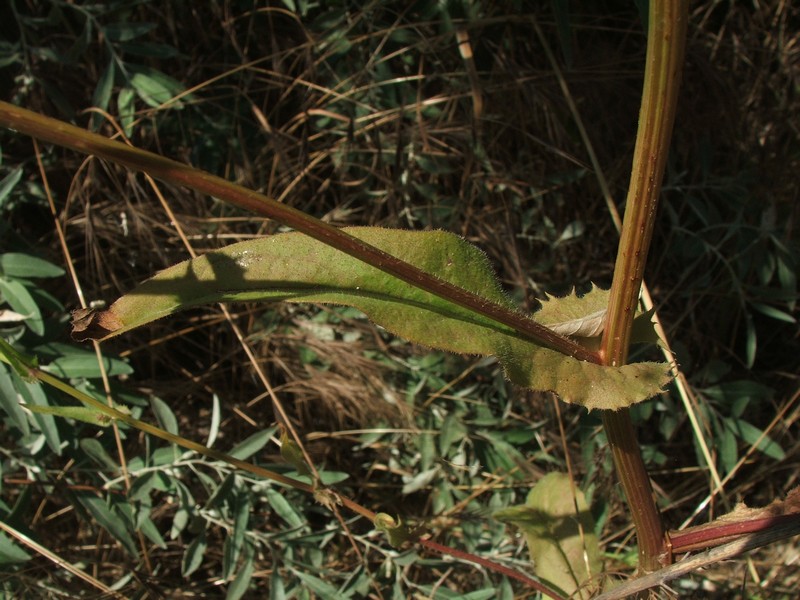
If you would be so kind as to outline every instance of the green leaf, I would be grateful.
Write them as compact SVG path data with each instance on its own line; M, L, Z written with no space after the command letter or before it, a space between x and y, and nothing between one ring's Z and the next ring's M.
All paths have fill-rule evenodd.
M57 266L50 262L29 254L8 252L0 255L0 274L11 277L24 278L48 278L61 276L66 272L61 267Z
M107 111L112 93L115 76L115 59L111 58L108 64L102 74L94 90L92 100L92 105L98 108L102 111ZM101 114L94 112L91 119L91 128L94 132L99 127L104 118Z
M179 435L177 420L169 405L158 397L152 396L150 399L151 407L161 428L175 435Z
M21 178L22 174L22 167L15 167L0 183L0 209L5 204L6 200Z
M143 101L152 107L157 108L167 103L185 90L184 86L177 80L155 69L149 67L137 65L128 65L128 69L131 74L129 83ZM181 102L177 101L170 104L172 108L178 108L182 106Z
M31 374L31 369L38 368L38 361L36 357L27 356L18 351L5 340L4 338L0 337L0 360L7 363L12 367L14 373L25 382L34 383L38 380Z
M154 523L148 516L141 517L138 521L138 526L141 532L152 542L158 547L165 550L167 547L166 543Z
M261 450L267 444L269 440L276 431L276 426L268 429L260 431L250 436L240 443L235 446L228 454L233 457L241 460L245 460Z
M22 380L17 373L13 373L12 378L15 387L30 410L33 405L40 407L47 407L50 405L47 397L39 382L33 383ZM34 419L40 430L43 434L48 445L52 451L58 455L61 455L61 440L57 425L53 415L34 413Z
M389 331L416 343L456 353L498 357L511 381L526 388L556 392L563 400L592 408L618 409L656 395L671 380L666 363L637 363L613 368L580 361L525 340L511 329L488 318L419 289L309 237L294 232L239 243L168 268L116 301L108 310L96 313L83 311L76 314L72 332L76 339L106 339L191 306L223 301L275 301L327 303L356 307ZM349 228L347 232L449 282L498 304L514 309L497 280L484 253L455 235L440 231L417 232L371 228ZM607 302L607 292L595 289L582 298L550 299L534 319L545 325L575 325L575 321L595 320ZM577 332L584 332L586 323L578 323Z
M80 447L87 456L100 466L113 472L117 471L121 468L117 463L108 453L98 439L94 438L82 438L79 443Z
M271 488L266 488L265 493L268 502L272 509L292 528L300 528L305 524L305 520L292 506L283 495Z
M771 318L792 324L796 323L796 319L791 315L783 311L766 304L754 302L750 304L754 309Z
M181 570L183 577L187 577L197 570L202 563L203 556L207 548L207 542L204 530L189 544L184 553L181 565Z
M281 457L296 470L299 475L311 478L312 474L307 464L301 448L294 440L290 438L286 429L282 427L280 442L281 442L280 451Z
M314 576L292 568L291 570L303 584L304 586L324 600L341 600L342 596L338 593L338 589L334 586Z
M211 422L209 428L209 432L206 447L211 447L216 440L218 434L221 417L220 402L218 395L215 392L212 396L212 403Z
M764 435L762 431L748 422L741 419L728 418L724 420L725 426L731 430L735 435L768 456L777 460L783 460L785 457L785 453L781 446L768 435Z
M223 571L222 578L227 579L232 575L244 545L251 508L249 492L245 488L241 488L236 491L232 508L234 523L232 534L226 537L223 550Z
M537 576L557 587L568 596L588 599L599 586L589 584L590 580L600 574L602 568L599 545L592 516L582 492L572 485L569 476L563 473L554 472L546 475L531 490L524 505L504 509L494 514L494 518L516 525L525 533L529 549Z
M120 89L117 98L117 108L120 122L122 125L126 136L131 137L133 130L133 126L135 115L135 99L136 93L132 88L127 86Z
M9 304L14 311L25 316L25 323L33 332L40 336L44 334L44 325L41 313L37 304L34 299L24 285L17 280L0 277L0 293L5 301Z
M103 31L107 38L114 42L126 42L132 40L148 33L157 27L157 23L133 23L125 22L111 23L103 27Z
M450 446L455 442L463 439L467 433L467 428L461 421L458 415L451 413L445 419L440 430L439 437L439 452L442 457L446 457Z
M4 534L0 532L0 566L5 566L25 562L30 560L31 556L25 551L11 541L11 539Z
M116 539L121 543L123 547L131 556L136 557L138 553L136 545L131 534L125 526L124 521L107 505L106 501L91 494L78 492L76 496L81 504L100 526L107 531Z
M235 578L228 588L226 595L225 600L239 600L248 590L251 579L254 572L254 552L248 545L248 550L246 553L244 564L237 574Z
M127 375L133 373L133 369L126 361L106 356L102 356L103 366L102 370L95 352L63 344L49 344L36 347L36 352L41 355L44 361L47 354L54 353L58 356L40 369L59 377L74 379L85 378L89 379L102 377L104 372L109 376Z
M0 405L5 413L19 430L25 435L30 434L30 426L26 414L20 405L18 392L14 387L10 374L4 365L0 365Z

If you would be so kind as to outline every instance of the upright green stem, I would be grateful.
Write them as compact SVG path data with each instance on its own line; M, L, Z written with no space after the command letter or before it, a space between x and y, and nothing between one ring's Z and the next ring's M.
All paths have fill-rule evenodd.
M651 240L663 175L666 163L676 108L685 44L688 0L650 0L648 39L644 87L631 178L610 297L607 322L601 346L601 354L606 365L619 366L627 361L632 324L638 303L644 269ZM617 470L630 507L637 533L639 546L640 570L646 572L656 570L664 550L664 530L628 411L624 409L617 412L605 411L603 420Z

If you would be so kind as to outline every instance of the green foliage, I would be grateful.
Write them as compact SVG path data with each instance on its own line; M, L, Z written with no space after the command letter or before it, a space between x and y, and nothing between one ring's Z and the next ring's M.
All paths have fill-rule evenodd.
M164 270L115 302L107 311L82 316L74 323L74 331L84 337L103 340L189 307L220 301L275 301L329 303L354 306L389 331L425 346L465 354L498 356L512 382L534 390L555 391L563 400L591 408L619 409L656 395L670 379L666 365L655 363L637 363L614 368L584 362L520 339L514 331L478 314L412 286L304 235L283 234L263 239L242 242ZM483 253L454 235L441 232L410 232L398 230L358 228L347 232L427 272L493 302L513 308L504 295ZM580 299L574 295L545 302L538 321L568 335L591 337L601 334L607 295L595 290Z
M540 479L530 492L524 505L507 508L495 513L494 517L518 527L524 532L536 573L544 580L556 586L568 596L589 599L599 587L597 579L602 570L599 542L595 530L594 522L583 494L570 480L569 476L563 473L553 472Z
M106 118L79 112L90 105L107 111L142 145L276 194L292 189L284 200L335 223L450 229L484 249L518 304L594 280L607 282L614 240L582 147L530 25L537 18L572 68L565 73L604 165L611 168L611 194L619 199L638 93L627 67L641 56L635 10L567 13L564 2L530 4L456 2L374 3L288 1L263 11L233 1L222 15L207 5L137 1L108 3L13 2L17 37L0 41L0 70L15 102L102 128ZM516 584L422 552L388 549L383 538L348 520L358 557L335 519L307 496L238 474L228 467L120 428L132 485L126 491L112 429L25 411L20 402L62 411L65 399L0 364L3 455L0 518L21 530L48 533L39 540L129 596L182 590L199 595L294 597L515 598ZM793 81L781 79L786 52L773 53L768 45L792 36L762 35L748 6L700 3L695 44L713 39L713 62L739 49L729 65L693 60L685 80L700 86L684 96L683 128L704 146L682 143L673 157L673 184L666 194L664 242L653 255L648 277L683 369L690 377L722 471L729 473L756 442L755 469L738 471L736 493L757 493L776 458L797 445L791 416L767 431L796 374L796 245L792 241L795 135L791 123ZM436 514L447 517L429 524L442 540L525 570L529 559L488 514L521 502L543 469L565 468L548 403L509 388L492 357L473 362L438 351L422 355L374 329L352 310L236 306L258 356L304 432L313 432L323 482L341 481L338 490L414 523ZM112 374L112 395L137 415L236 454L292 474L298 462L276 453L270 412L244 402L263 393L227 340L211 311L126 338L126 358L102 357ZM174 231L137 182L44 147L40 150L86 298L107 298L184 256ZM87 393L106 402L93 353L65 344L63 304L75 302L64 278L34 272L34 259L12 260L4 288L24 312L3 301L2 337ZM653 474L671 523L681 522L710 489L691 458L692 441L678 398L668 394L635 410L646 452L661 468ZM29 141L3 132L0 189L2 255L59 256ZM581 460L574 465L602 532L625 527L613 488L609 453L596 415L564 413L567 449L581 442ZM371 420L331 422L323 410L326 388L343 361L354 381L367 360L382 366L381 385L365 393L401 410L402 419L376 410ZM196 247L216 246L215 238L273 233L274 225L246 219L221 203L184 195L167 198ZM25 582L35 578L72 597L88 592L9 538L0 537L5 594L36 597ZM457 27L469 33L486 110L473 122L471 88L455 37ZM354 365L313 342L353 345ZM153 107L198 84L196 93L159 110ZM316 372L317 396L294 392ZM139 531L157 571L147 579ZM636 556L625 540L608 544L617 556ZM71 491L93 494L96 519ZM763 21L781 26L789 9L780 6ZM724 81L724 99L705 94L715 80ZM157 342L175 330L190 331L166 346ZM728 106L730 97L745 98L738 114ZM93 564L97 539L107 560ZM771 580L794 595L790 578ZM743 79L737 93L727 89L736 73ZM598 62L613 67L596 78ZM28 507L42 507L37 522Z

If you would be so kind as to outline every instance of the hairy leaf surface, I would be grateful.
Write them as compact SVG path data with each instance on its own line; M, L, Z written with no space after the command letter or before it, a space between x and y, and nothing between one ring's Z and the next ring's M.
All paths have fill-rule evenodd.
M356 307L376 323L395 334L421 345L457 353L498 357L511 381L525 388L556 392L563 400L592 408L619 409L657 394L669 380L667 365L658 363L638 363L616 368L605 367L571 358L527 340L507 326L417 288L307 236L294 232L235 244L166 269L122 297L104 312L76 311L72 335L77 339L103 340L191 306L230 301L279 301L335 304ZM347 232L421 269L512 310L514 306L504 294L485 254L456 235L440 231L418 232L375 228L348 228ZM570 295L564 311L558 311L559 299L549 299L542 324L577 322L576 335L588 335L580 321L597 321L598 303L592 292L582 299ZM582 315L579 307L582 303L588 308Z

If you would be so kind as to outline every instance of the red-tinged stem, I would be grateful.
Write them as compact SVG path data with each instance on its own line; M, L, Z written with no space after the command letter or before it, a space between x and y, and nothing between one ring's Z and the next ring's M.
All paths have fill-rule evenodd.
M610 296L607 321L601 345L601 354L606 365L619 366L627 362L632 324L638 303L645 265L654 227L657 204L666 163L676 108L685 45L688 4L687 0L651 0L650 5L645 78L631 178ZM603 421L619 477L630 508L638 539L641 572L651 572L659 568L665 552L665 533L628 410L624 409L616 412L605 411Z
M371 265L412 285L483 315L512 329L523 337L577 359L597 363L601 362L598 354L534 321L522 313L513 311L427 273L331 225L261 194L195 168L125 144L5 102L0 102L0 124L49 143L96 156L148 174L157 179L194 190L229 202L257 214L274 219Z
M675 554L704 550L724 544L744 535L771 530L792 523L800 523L800 513L793 513L744 521L730 522L718 521L687 530L670 532L671 552Z
M450 555L458 559L471 562L485 567L496 572L521 582L547 596L556 600L565 600L562 596L542 583L515 570L505 566L469 553L445 546L429 539L421 539L417 542L422 546L442 554Z

